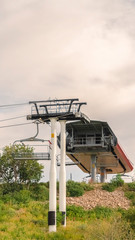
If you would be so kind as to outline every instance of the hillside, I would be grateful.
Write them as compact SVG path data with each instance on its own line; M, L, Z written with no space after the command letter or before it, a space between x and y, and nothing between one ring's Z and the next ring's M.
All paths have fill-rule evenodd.
M48 198L48 183L32 184L28 190L25 186L13 184L1 186L0 190L0 240L58 240L106 240L135 240L135 183L129 184L118 188L112 192L108 192L102 189L103 185L99 184L95 184L91 186L80 183L80 189L78 183L68 182L67 194L74 193L78 186L78 193L81 193L80 190L82 186L86 188L83 195L79 197L67 197L67 225L64 229L61 225L62 217L57 207L57 232L51 233L48 232L48 211L49 207ZM130 202L124 195L125 193L132 201Z

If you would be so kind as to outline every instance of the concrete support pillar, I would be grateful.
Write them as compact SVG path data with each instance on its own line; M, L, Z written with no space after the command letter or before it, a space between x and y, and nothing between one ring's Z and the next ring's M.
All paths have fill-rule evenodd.
M94 182L95 184L96 180L96 155L94 154L92 155L91 156L91 178L92 182Z
M65 164L66 148L66 121L62 120L60 121L61 129L61 161L60 165L59 180L59 211L61 212L62 216L62 225L65 226L66 226L66 171Z
M106 175L106 171L105 167L101 167L100 170L100 179L101 183L104 183L105 181Z
M53 118L49 120L51 120L51 144L52 142L51 149L51 164L50 168L49 183L49 207L48 218L49 232L55 232L56 230L56 143L57 145L56 136L56 119L54 118Z

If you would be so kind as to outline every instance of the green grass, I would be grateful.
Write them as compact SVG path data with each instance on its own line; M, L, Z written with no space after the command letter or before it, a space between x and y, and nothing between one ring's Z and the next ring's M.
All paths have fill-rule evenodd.
M47 217L49 204L37 201L31 201L25 206L21 207L20 205L5 203L0 202L0 239L3 240L7 239L8 240L48 240L52 239L57 240L57 239L66 240L72 239L75 240L84 240L82 239L99 240L116 240L122 239L124 240L128 239L132 240L135 239L134 225L135 219L135 209L131 208L132 209L128 211L124 210L116 210L108 208L102 207L96 207L95 209L87 211L80 207L74 206L67 206L67 227L63 228L60 223L59 213L57 213L57 233L48 233Z
M32 186L31 185L29 189L21 187L18 192L14 190L12 194L7 188L2 197L0 203L0 240L58 240L56 239L65 240L86 240L135 240L135 208L133 205L129 210L117 209L113 209L105 207L97 207L91 210L85 210L81 207L75 206L76 205L67 206L67 226L62 228L61 223L61 215L58 211L58 206L57 209L57 233L48 233L48 214L49 204L47 199L48 197L48 192L46 186L43 184L39 184L41 185ZM134 184L130 185L124 185L123 189L130 199L133 200L135 191L134 190ZM83 187L88 187L83 184Z
M135 206L135 182L133 182L131 183L125 184L124 188L123 189L125 193L125 196L129 199L131 200L132 206Z

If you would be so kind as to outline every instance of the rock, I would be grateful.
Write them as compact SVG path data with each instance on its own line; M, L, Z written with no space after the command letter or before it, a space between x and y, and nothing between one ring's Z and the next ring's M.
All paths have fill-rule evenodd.
M108 192L104 190L97 188L97 189L87 192L82 196L78 197L67 197L67 204L72 205L70 204L74 204L80 206L81 206L85 209L91 209L95 207L100 205L100 206L116 208L120 207L124 209L128 209L130 206L130 200L129 200L124 196L124 192L120 189L118 189L113 192Z

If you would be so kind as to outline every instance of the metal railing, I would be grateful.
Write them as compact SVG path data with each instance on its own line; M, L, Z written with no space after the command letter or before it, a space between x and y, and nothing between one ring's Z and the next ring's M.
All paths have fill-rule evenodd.
M45 152L46 153L41 152L35 153L25 153L21 152L23 153L14 154L13 156L15 160L50 160L50 154L48 151L47 153Z
M73 139L73 144L76 145L102 145L103 141L102 137L78 137Z
M111 136L97 137L93 137L95 136L89 137L85 136L83 137L67 138L68 143L68 147L70 145L71 147L88 146L100 146L104 147L109 145L109 144L113 145L113 141L112 136L110 137Z
M70 103L66 103L62 104L57 104L45 105L43 109L43 106L39 106L39 108L38 109L40 114L44 114L49 113L49 114L58 113L67 113L69 110ZM78 103L75 104L75 102L71 107L70 112L76 113L77 111L78 113ZM31 114L36 114L36 110L34 106L32 106L31 110Z
M31 109L31 114L39 114L37 115L44 114L46 115L51 114L59 114L72 113L76 114L74 113L80 112L80 109L82 105L86 105L86 102L78 102L79 99L75 98L73 99L58 99L42 101L33 101L28 103L33 104L32 108Z

